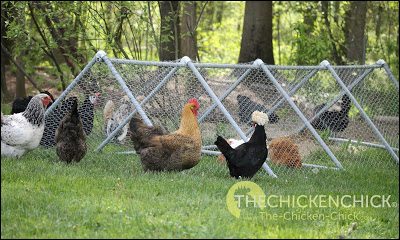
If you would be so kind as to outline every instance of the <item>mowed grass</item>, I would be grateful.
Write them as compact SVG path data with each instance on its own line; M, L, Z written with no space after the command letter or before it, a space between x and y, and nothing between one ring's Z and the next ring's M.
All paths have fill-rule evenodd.
M382 152L378 150L369 151L370 158L377 158L374 167L363 164L353 164L344 171L329 170L311 171L284 170L285 175L276 179L270 178L264 170L260 170L251 181L257 183L267 195L288 196L302 196L330 195L334 196L357 195L359 200L361 195L379 195L390 196L390 203L395 206L378 208L357 206L310 207L286 206L267 208L264 212L271 214L268 218L255 209L243 209L242 214L247 213L244 217L236 218L228 211L226 204L226 195L231 186L240 181L229 177L228 169L216 161L214 157L204 156L199 164L192 169L180 172L167 172L155 173L143 171L139 159L136 155L89 152L80 163L68 165L59 161L53 149L39 148L28 153L19 159L1 158L1 238L8 238L337 238L341 237L358 238L399 238L399 212L398 208L399 190L398 167L387 153L382 160ZM307 214L321 214L327 216L335 213L344 215L340 218L307 219ZM272 213L282 217L271 219ZM357 227L347 231L354 222ZM350 155L343 163L352 161Z

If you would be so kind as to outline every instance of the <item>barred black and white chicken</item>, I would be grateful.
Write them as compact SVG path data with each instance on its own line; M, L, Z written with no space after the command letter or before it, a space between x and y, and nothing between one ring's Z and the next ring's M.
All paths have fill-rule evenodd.
M45 109L52 100L47 94L42 94L42 93L34 96L30 101L26 108L23 112L10 115L2 115L1 122L1 156L5 156L18 157L23 155L26 151L37 148L42 137L44 129L45 119L44 115Z
M11 114L19 113L25 111L30 101L33 97L34 96L28 96L26 97L19 97L15 99L14 100L12 104ZM43 93L48 95L51 99L52 100L47 107L50 107L52 103L53 101L54 103L54 98L52 94L49 91L45 90L47 91L42 91L39 93Z

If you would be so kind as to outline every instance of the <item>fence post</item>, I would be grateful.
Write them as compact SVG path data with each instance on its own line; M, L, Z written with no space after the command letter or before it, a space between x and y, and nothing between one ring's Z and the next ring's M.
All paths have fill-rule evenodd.
M389 77L396 87L398 92L399 90L399 84L398 80L396 80L388 65L383 59L379 59L377 62L377 64L381 64L384 68Z

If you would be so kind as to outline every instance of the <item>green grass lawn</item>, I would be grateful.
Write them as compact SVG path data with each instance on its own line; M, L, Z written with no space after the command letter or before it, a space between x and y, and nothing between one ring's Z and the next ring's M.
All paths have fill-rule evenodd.
M377 208L356 206L352 207L341 206L324 208L314 207L293 207L287 206L267 208L264 212L281 216L314 214L331 215L335 213L343 215L342 219L288 219L282 218L272 219L260 214L257 209L243 208L244 217L236 218L228 211L226 204L226 194L232 185L240 181L229 177L228 168L216 162L215 158L205 156L195 168L181 172L147 173L143 171L138 157L134 155L88 153L80 163L69 165L59 162L54 150L38 148L19 159L1 158L1 238L8 238L255 238L340 238L399 238L399 211L397 206ZM284 170L285 175L277 179L270 178L264 170L260 170L251 181L257 183L267 195L287 196L314 195L330 195L334 196L353 195L391 195L390 202L398 204L399 194L399 174L398 167L388 155L386 159L377 159L373 168L364 164L353 164L344 171L329 170L311 171ZM348 234L348 229L355 222L357 227ZM350 156L344 162L352 160ZM371 158L376 151L371 151ZM380 169L380 162L384 163Z

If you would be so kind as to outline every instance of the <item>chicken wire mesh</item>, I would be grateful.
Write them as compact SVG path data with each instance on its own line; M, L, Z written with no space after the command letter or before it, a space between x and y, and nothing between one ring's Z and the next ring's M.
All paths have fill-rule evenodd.
M323 167L337 167L323 150L320 145L309 131L306 130L300 135L296 129L300 128L303 122L299 116L282 96L263 71L259 69L252 69L240 82L236 82L236 87L221 101L249 138L252 132L252 128L250 124L250 116L253 111L261 111L268 112L269 117L269 121L266 125L267 143L270 153L267 162L275 173L279 176L285 175L294 170L299 171L306 170L306 167L318 168ZM271 69L283 88L288 92L298 83L298 79L303 79L312 73L312 69L298 70L299 71ZM223 88L212 87L218 96L222 96L236 79L232 78ZM224 136L227 138L239 139L237 132L231 132ZM312 153L318 154L318 159L312 156ZM214 87L213 80L209 80L210 85ZM241 75L236 71L233 75Z
M201 82L192 69L180 61L170 62L146 62L111 59L110 63L115 68L117 75L103 59L98 59L96 63L89 66L87 70L66 93L63 99L46 115L46 128L55 129L70 107L69 98L77 97L82 120L87 137L88 152L97 152L115 154L133 152L133 146L130 140L128 128L129 118L136 109L132 97L139 102L147 119L171 133L179 128L182 108L189 98L197 98L200 104L198 118L202 136L203 154L213 154L216 160L224 161L214 143L218 134L227 139L240 140L242 136L251 137L250 115L255 110L268 112L269 121L266 125L267 143L269 150L267 163L278 176L289 176L292 171L314 171L321 168L337 168L368 164L373 168L391 168L398 165L391 158L381 140L364 118L329 70L322 66L296 67L267 66L268 70L300 111L296 111L262 68L252 62L244 64L228 65L206 64L194 63L196 70L206 83ZM398 156L398 112L399 93L397 89L384 70L375 65L368 66L332 67L379 131ZM51 134L45 132L43 146L52 148ZM306 118L317 131L317 136L306 126L302 116ZM222 102L222 108L218 105L214 96ZM369 154L372 148L375 155Z

